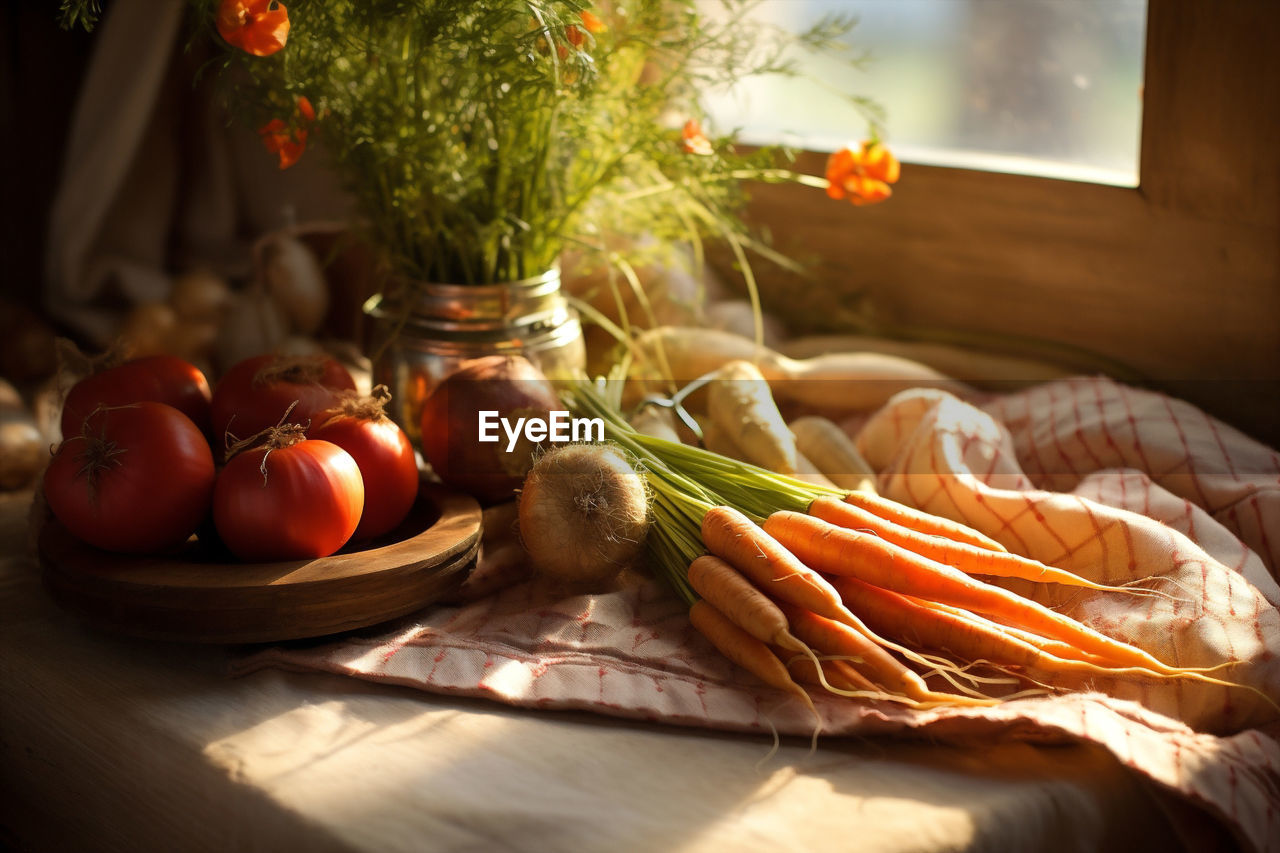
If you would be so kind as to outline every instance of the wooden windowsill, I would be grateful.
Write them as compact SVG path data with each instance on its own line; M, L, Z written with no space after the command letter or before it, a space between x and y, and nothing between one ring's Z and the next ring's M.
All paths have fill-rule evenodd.
M1014 335L1087 350L1131 366L1158 387L1184 397L1274 446L1280 445L1280 211L1280 50L1280 5L1254 0L1211 7L1191 0L1153 0L1149 3L1140 187L1132 188L907 163L890 202L867 209L835 204L804 187L780 184L754 187L751 214L785 254L815 263L813 280L802 280L762 264L758 270L767 306L803 332L847 328L853 311L870 305L878 321L962 333L997 350L1017 349L1009 339ZM826 155L810 152L796 164L804 172L822 174Z

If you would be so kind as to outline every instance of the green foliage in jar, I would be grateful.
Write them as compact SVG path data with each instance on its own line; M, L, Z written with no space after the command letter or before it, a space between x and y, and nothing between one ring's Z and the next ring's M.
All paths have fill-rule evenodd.
M291 0L285 25L279 4L256 0L192 0L199 38L210 38L222 48L217 61L229 111L256 126L284 168L296 161L309 142L321 144L354 196L391 268L405 278L439 282L484 283L523 279L551 268L566 248L601 249L608 234L652 234L660 243L712 235L730 239L738 250L755 242L740 220L746 179L794 180L825 188L826 180L791 172L788 152L774 149L739 150L730 136L707 138L701 130L703 96L754 74L793 74L794 50L839 51L851 21L833 16L796 34L753 18L743 0L630 0L592 5L576 0ZM91 19L86 3L66 0L63 22ZM855 97L876 135L880 117L871 103Z

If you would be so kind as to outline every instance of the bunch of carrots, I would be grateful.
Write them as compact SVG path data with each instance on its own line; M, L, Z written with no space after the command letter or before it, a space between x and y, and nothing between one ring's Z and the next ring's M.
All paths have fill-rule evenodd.
M795 695L817 714L804 683L839 695L898 702L915 708L990 704L1052 688L1031 675L1051 679L1054 674L1192 680L1257 691L1213 676L1220 668L1180 668L982 578L1011 578L1137 595L1165 595L1147 588L1106 586L1010 552L978 531L879 497L804 482L697 448L639 433L607 402L601 388L583 382L565 394L572 408L604 421L606 436L631 454L653 490L653 521L647 545L666 577L690 605L691 622L722 654L770 685Z

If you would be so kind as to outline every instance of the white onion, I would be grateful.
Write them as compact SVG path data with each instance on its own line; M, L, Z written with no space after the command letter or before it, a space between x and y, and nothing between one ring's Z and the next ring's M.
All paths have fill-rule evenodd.
M538 576L567 592L599 591L609 586L622 570L634 564L642 552L649 523L647 492L644 482L614 445L570 444L554 448L540 457L526 478L519 499L519 533Z
M139 358L147 356L170 353L178 325L177 315L168 304L161 302L143 302L136 306L126 317L118 333L129 358Z

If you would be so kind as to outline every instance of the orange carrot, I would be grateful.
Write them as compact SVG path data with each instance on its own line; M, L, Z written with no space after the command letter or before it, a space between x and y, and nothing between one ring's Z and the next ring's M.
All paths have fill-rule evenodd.
M740 627L762 642L773 643L786 647L784 639L790 636L786 618L778 607L732 566L714 555L704 555L692 561L687 572L690 585L695 592Z
M1117 678L1187 678L1224 687L1245 689L1255 693L1274 706L1275 702L1255 688L1208 676L1191 669L1163 672L1140 666L1112 666L1091 655L1082 655L1068 644L1054 644L1027 632L1013 630L962 610L919 600L870 585L850 576L832 580L849 606L865 614L873 630L893 631L893 626L910 626L900 639L917 647L927 647L961 655L969 661L1036 669L1042 672ZM1049 648L1066 653L1057 654Z
M729 563L772 599L791 603L829 618L841 620L846 612L835 589L816 572L806 566L741 512L725 505L710 509L704 516L701 527L703 542L709 551Z
M690 564L687 577L690 585L695 592L735 624L760 641L804 654L812 659L814 667L819 671L818 662L810 648L794 636L788 628L787 618L774 602L763 594L733 566L716 556L708 554L699 557Z
M911 656L911 652L872 633L858 617L847 609L830 583L799 560L776 540L742 513L730 507L720 506L707 511L702 522L702 537L708 550L725 560L780 605L789 604L796 608L841 624L860 634L870 643ZM913 696L891 681L891 689ZM796 631L796 622L791 622L792 631ZM800 638L807 646L813 644ZM894 663L900 669L906 668Z
M1078 660L1106 667L1108 662L1100 657L1082 652L1072 644L1039 636L1033 632L1007 625L997 625L983 617L961 608L905 596L911 601L921 605L932 611L951 614L965 620L979 622L1014 638L1028 643L1041 651L1060 658Z
M690 608L689 617L694 628L729 660L750 672L768 685L798 696L819 720L817 711L808 693L794 681L783 664L767 645L733 623L728 617L704 600L699 600Z
M850 608L862 613L872 630L885 633L896 633L901 641L913 646L955 653L971 661L982 660L998 664L1054 669L1052 656L1020 637L1007 633L1005 628L958 609L934 605L865 583L853 577L840 577L832 581ZM1100 665L1076 660L1094 674L1116 674L1112 670Z
M1063 615L999 587L986 584L959 571L888 542L875 535L844 529L800 512L780 511L770 516L763 528L809 567L826 574L854 576L870 584L923 599L963 607L1030 630L1047 637L1075 644L1081 651L1098 656L1120 666L1136 666L1170 674L1188 671L1168 666L1142 650L1113 639Z
M939 536L993 551L1006 551L1003 545L980 532L958 522L915 509L881 496L862 492L852 492L845 497L845 502L888 521L892 521L920 532Z
M891 543L908 549L920 555L951 566L969 574L1022 579L1035 582L1045 582L1076 586L1102 591L1150 593L1150 590L1135 590L1099 584L1071 573L1007 551L995 551L968 543L945 538L891 522L850 503L829 497L820 497L809 505L808 514L843 528L868 531Z

